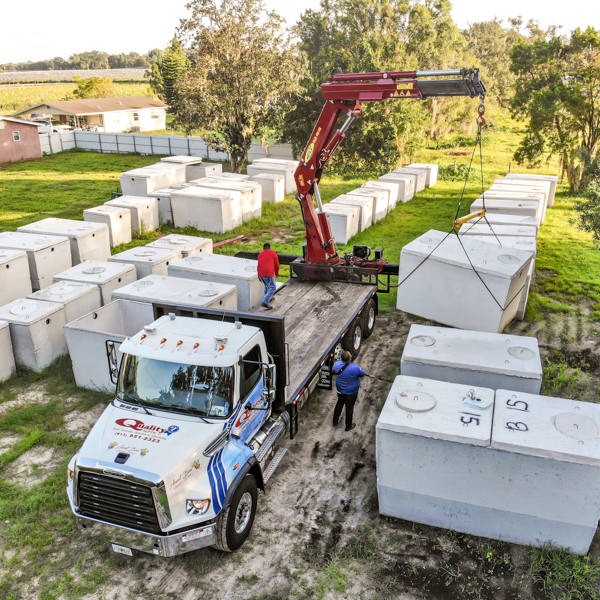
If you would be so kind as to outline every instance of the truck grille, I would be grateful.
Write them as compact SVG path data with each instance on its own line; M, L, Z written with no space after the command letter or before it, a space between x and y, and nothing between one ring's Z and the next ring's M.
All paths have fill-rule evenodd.
M127 481L81 471L78 478L79 500L79 511L81 515L122 526L155 534L161 534L152 493L150 487L134 484Z

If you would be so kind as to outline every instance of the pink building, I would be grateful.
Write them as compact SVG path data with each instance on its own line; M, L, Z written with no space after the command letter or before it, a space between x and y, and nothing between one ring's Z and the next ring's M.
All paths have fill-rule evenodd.
M10 117L0 116L0 163L17 161L25 159L37 158L41 158L42 154L39 137L39 127L44 126L41 123L37 124L33 122Z

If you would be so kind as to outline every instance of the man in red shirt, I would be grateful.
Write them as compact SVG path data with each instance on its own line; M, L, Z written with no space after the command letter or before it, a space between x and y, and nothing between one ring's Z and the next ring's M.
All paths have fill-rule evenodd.
M266 309L272 309L270 303L276 290L276 282L275 278L279 275L279 262L277 253L272 250L269 243L263 244L263 250L258 257L258 274L260 281L264 284L265 295L260 305Z

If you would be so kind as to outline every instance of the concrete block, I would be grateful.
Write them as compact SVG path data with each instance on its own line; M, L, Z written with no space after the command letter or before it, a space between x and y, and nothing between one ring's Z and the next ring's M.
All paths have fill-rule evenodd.
M358 188L347 193L348 196L363 197L373 198L373 223L385 218L390 210L390 193L388 189L378 189Z
M518 180L535 182L536 181L549 181L551 184L547 207L549 208L554 205L555 196L558 180L558 176L550 175L524 174L512 173L506 174L506 178Z
M147 167L138 168L124 173L120 176L121 189L124 196L132 196L147 197L151 193L157 190L166 188L174 184L186 181L186 166L173 163L158 163Z
M459 231L460 235L470 234L473 235L489 236L495 239L494 235L498 237L505 236L528 237L537 238L537 229L535 225L521 225L503 224L487 222L483 218L478 221L474 220L464 224Z
M264 202L275 203L279 203L285 199L285 179L284 175L281 175L269 173L264 173L252 176L250 179L261 185L262 189L262 197Z
M167 156L161 158L160 162L164 162L180 164L189 165L195 165L202 164L202 157L193 156L185 155L175 155L171 156Z
M419 325L415 324L411 326L401 360L401 373L408 376L474 386L518 391L536 394L540 394L543 371L537 338Z
M427 177L426 186L430 187L434 186L437 182L438 174L438 164L411 163L407 168L412 168L425 169L427 172Z
M297 162L295 167L270 163L259 163L255 160L253 163L247 166L247 174L252 178L258 175L267 174L272 174L284 177L285 183L285 194L295 193L296 189L296 184L294 176L297 166Z
M546 197L545 193L532 192L502 191L497 189L490 189L485 192L486 207L489 200L510 200L516 202L526 201L529 202L534 202L538 204L538 209L536 215L541 219L539 220L543 223L545 217Z
M32 292L32 284L29 265L28 256L25 251L14 249L2 249L0 252L0 306L26 296Z
M87 222L98 223L103 223L107 225L109 230L109 238L111 247L132 242L132 230L131 217L128 210L114 206L103 206L87 209L83 211L84 220Z
M119 348L122 342L137 333L155 320L152 304L120 300L111 303L66 325L64 330L72 362L76 383L80 387L114 393L115 386L111 381L107 358L106 341L114 342L119 366L122 358Z
M101 223L93 223L75 220L52 218L47 218L18 228L19 232L66 237L70 239L72 265L76 265L87 260L106 260L110 255L110 241L108 225Z
M152 303L174 307L182 307L211 308L229 310L238 310L237 295L237 287L233 285L169 276L155 275L150 275L114 291L112 296L113 300L121 299Z
M0 307L0 321L5 321L9 323L11 337L15 360L17 365L29 368L38 372L50 365L55 359L66 353L67 349L63 329L65 322L65 310L63 304L52 302L37 302L33 300L22 298Z
M540 220L540 201L535 201L499 199L488 197L486 193L485 203L486 215L488 218L492 215L500 214L505 215L512 215L522 217L533 217ZM470 212L475 212L483 209L483 199L480 197L470 205Z
M173 250L181 253L182 259L200 252L207 253L212 253L213 249L213 240L209 238L205 238L194 236L190 236L175 234L170 234L146 245L146 248L164 248Z
M11 377L15 372L16 368L10 333L9 323L5 321L0 321L0 381L5 381Z
M224 233L241 225L243 216L240 204L240 192L234 192L208 187L194 187L183 190L175 191L171 194L171 204L175 227L193 227L201 231L207 231L215 233Z
M135 266L137 280L153 274L166 276L168 265L182 258L181 252L165 248L136 247L114 255L109 258L109 262L115 262L125 264L131 264Z
M264 287L258 278L257 269L257 261L216 254L196 254L174 263L169 266L168 270L169 276L237 286L238 293L238 310L245 311L260 304L264 295Z
M61 273L57 274L54 278L54 282L74 282L95 284L99 287L101 294L102 305L109 303L111 300L112 291L136 280L137 278L135 265L104 261L85 261L85 262L75 266Z
M53 275L72 266L70 244L69 239L65 237L40 235L18 232L1 232L0 237L0 249L9 249L27 252L32 290L38 290L51 284Z
M371 197L362 197L355 195L342 194L330 202L331 205L340 205L358 207L359 209L359 222L358 231L361 232L369 228L373 223L373 215L374 211L373 207L375 203L375 198Z
M333 204L329 203L324 205L323 210L328 216L329 221L332 233L336 242L343 244L347 244L351 238L359 232L360 214L360 207L340 204Z
M532 252L513 249L498 248L496 244L476 240L469 236L457 236L434 230L430 231L405 246L401 252L397 309L452 326L471 330L499 333L515 316L533 256Z
M121 196L105 203L105 206L116 207L130 211L131 225L133 232L139 233L151 231L155 231L160 226L158 199L150 197L139 197Z
M34 293L28 296L28 298L35 301L59 303L63 305L65 309L65 322L69 323L99 308L102 302L100 289L97 285L89 283L81 283L70 281L59 281L52 285Z
M218 163L207 163L206 162L196 165L191 165L186 167L186 181L191 182L200 178L221 176L222 172L222 164Z
M417 177L413 174L392 172L379 177L379 182L386 183L396 183L399 185L398 202L406 202L413 199L416 189Z
M541 220L544 221L550 190L550 184L546 187L522 185L508 185L501 183L495 182L485 194L492 194L497 197L501 197L501 193L508 192L512 194L527 194L527 199L531 198L530 194L538 194L544 198L541 201ZM515 180L506 180L510 182Z
M424 190L426 186L427 181L428 171L423 169L417 168L408 167L405 167L394 170L392 173L399 174L407 174L416 176L415 192L417 193Z
M236 181L215 177L213 178L203 178L192 182L201 188L209 188L215 190L219 190L223 193L231 193L236 192L240 194L240 202L242 213L242 221L246 222L253 218L261 217L262 211L262 187L258 183L250 181Z
M378 190L383 189L389 190L389 210L393 210L396 206L398 202L404 200L399 200L400 194L400 188L404 189L404 185L397 181L391 181L387 182L379 181L368 181L362 185L361 188Z
M150 197L156 198L158 204L159 222L162 226L164 224L173 225L173 219L170 199L171 193L173 190L169 188L158 190L149 194Z

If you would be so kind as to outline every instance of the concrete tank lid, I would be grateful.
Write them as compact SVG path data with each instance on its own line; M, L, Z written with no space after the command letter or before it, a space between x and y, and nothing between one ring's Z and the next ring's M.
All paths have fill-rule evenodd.
M84 210L84 214L87 212L94 212L109 213L113 214L118 213L122 213L125 209L112 205L103 205L98 207L94 207Z
M220 294L237 293L237 288L233 285L216 282L208 282L200 280L152 274L118 289L115 293L121 297L146 298L160 300L180 300L184 298L191 298L195 295L204 298L213 297Z
M123 275L135 269L134 265L116 262L87 260L65 271L54 276L54 279L83 281L97 284L106 282Z
M329 204L341 204L345 203L352 204L359 206L365 206L372 205L375 199L371 196L363 196L348 194L343 194L331 200Z
M410 167L406 166L408 167L404 167L397 169L393 170L392 173L416 173L414 174L426 173L427 169L423 168L415 167Z
M230 278L246 280L250 281L258 278L257 269L258 261L225 255L221 255L206 253L200 253L188 257L174 263L170 266L175 270L190 271Z
M388 181L375 181L371 180L366 182L361 185L361 188L377 188L375 189L383 188L388 189L392 188L396 188L400 186L400 184L392 180Z
M533 216L514 215L508 214L505 215L500 213L491 213L486 215L486 216L490 222L502 224L521 224L534 226L539 229L540 221L539 217Z
M130 262L144 262L144 263L161 261L170 259L175 260L179 259L181 257L181 253L175 248L167 248L156 246L151 247L145 246L137 246L139 247L132 248L111 256L109 259L112 262L117 262L121 261Z
M9 322L22 324L29 323L35 323L64 308L62 303L45 301L39 302L27 298L16 300L4 306L0 307L0 320L4 320Z
M149 197L157 198L158 197L170 197L170 195L173 190L169 188L165 188L163 189L154 191L149 193Z
M512 278L517 275L521 268L531 261L533 254L525 250L499 248L497 243L493 244L488 241L482 241L469 236L461 236L462 246L456 235L435 230L431 230L402 248L401 254L410 254L425 259L437 261L472 270L470 261L478 272L505 278Z
M242 190L236 189L229 189L227 190L221 187L202 186L198 184L194 184L192 187L176 190L171 190L171 197L175 199L183 197L191 197L224 202L228 202L235 198L239 198Z
M531 181L522 180L520 183L518 179L507 175L503 177L499 177L494 181L492 185L496 184L517 185L531 185L550 188L552 184L552 180L545 179L529 180Z
M462 236L469 232L493 236L495 234L498 236L516 236L537 237L537 227L533 224L508 224L494 223L490 222L489 224L483 220L476 223L467 223L461 227L459 232Z
M368 197L366 198L385 197L383 198L389 197L389 190L384 188L378 189L374 189L366 187L365 188L361 187L351 191L347 192L346 196L355 197Z
M529 212L532 210L539 211L540 201L513 200L493 198L486 195L485 202L487 208L497 210L516 210L519 212ZM483 208L483 199L479 196L471 205L471 210L478 210Z
M497 390L492 433L492 448L563 461L589 465L600 466L600 406L592 403L504 390Z
M384 429L392 431L443 440L480 446L489 446L491 437L494 395L494 391L490 389L443 382L400 375L395 379L377 423L377 429ZM482 406L474 406L475 402L471 397L480 399Z
M103 230L109 231L107 223L97 223L66 219L54 218L47 218L18 228L18 231L25 232L39 232L51 235L57 234L66 236L71 238L80 236L84 236Z
M361 208L357 205L353 205L340 203L331 204L333 203L328 203L323 206L324 212L331 212L348 215L358 214L359 209Z
M469 238L486 242L495 245L498 250L506 250L506 248L516 249L536 253L537 251L537 242L536 238L524 236L512 236L498 235L499 241L493 237L467 233L461 238L464 240Z
M255 180L265 179L272 180L276 180L278 181L286 179L284 175L280 175L273 173L268 173L264 173L256 174L252 176L250 176L250 179Z
M168 246L181 251L194 248L198 248L213 240L208 238L204 238L196 236L189 236L177 234L169 234L158 239L145 246L148 248L154 248L156 244L167 244Z
M548 187L537 185L529 184L523 181L521 185L516 183L512 184L506 183L495 183L485 192L486 196L489 193L501 193L536 194L542 194L546 197L549 191L551 183L547 181Z
M68 242L68 237L64 236L45 235L38 233L27 233L18 231L16 232L0 232L0 248L27 250L39 250L54 246L58 244Z
M415 173L410 173L406 172L402 173L398 172L394 172L382 175L379 179L380 181L395 180L416 180L417 174Z
M203 162L201 157L182 155L172 155L174 156L169 156L161 158L161 162L165 162L189 165L200 164Z
M207 177L192 181L199 186L215 187L216 189L220 189L236 191L249 191L259 188L260 184L249 181L240 181L229 178L220 178L216 176L214 177Z
M121 207L140 206L146 204L151 204L155 201L151 197L121 196L109 201L105 203L105 206L115 207L119 208Z
M434 365L441 365L481 372L499 373L541 380L543 372L537 338L456 329L444 327L435 327L413 324L410 329L402 356L402 362L413 362Z

